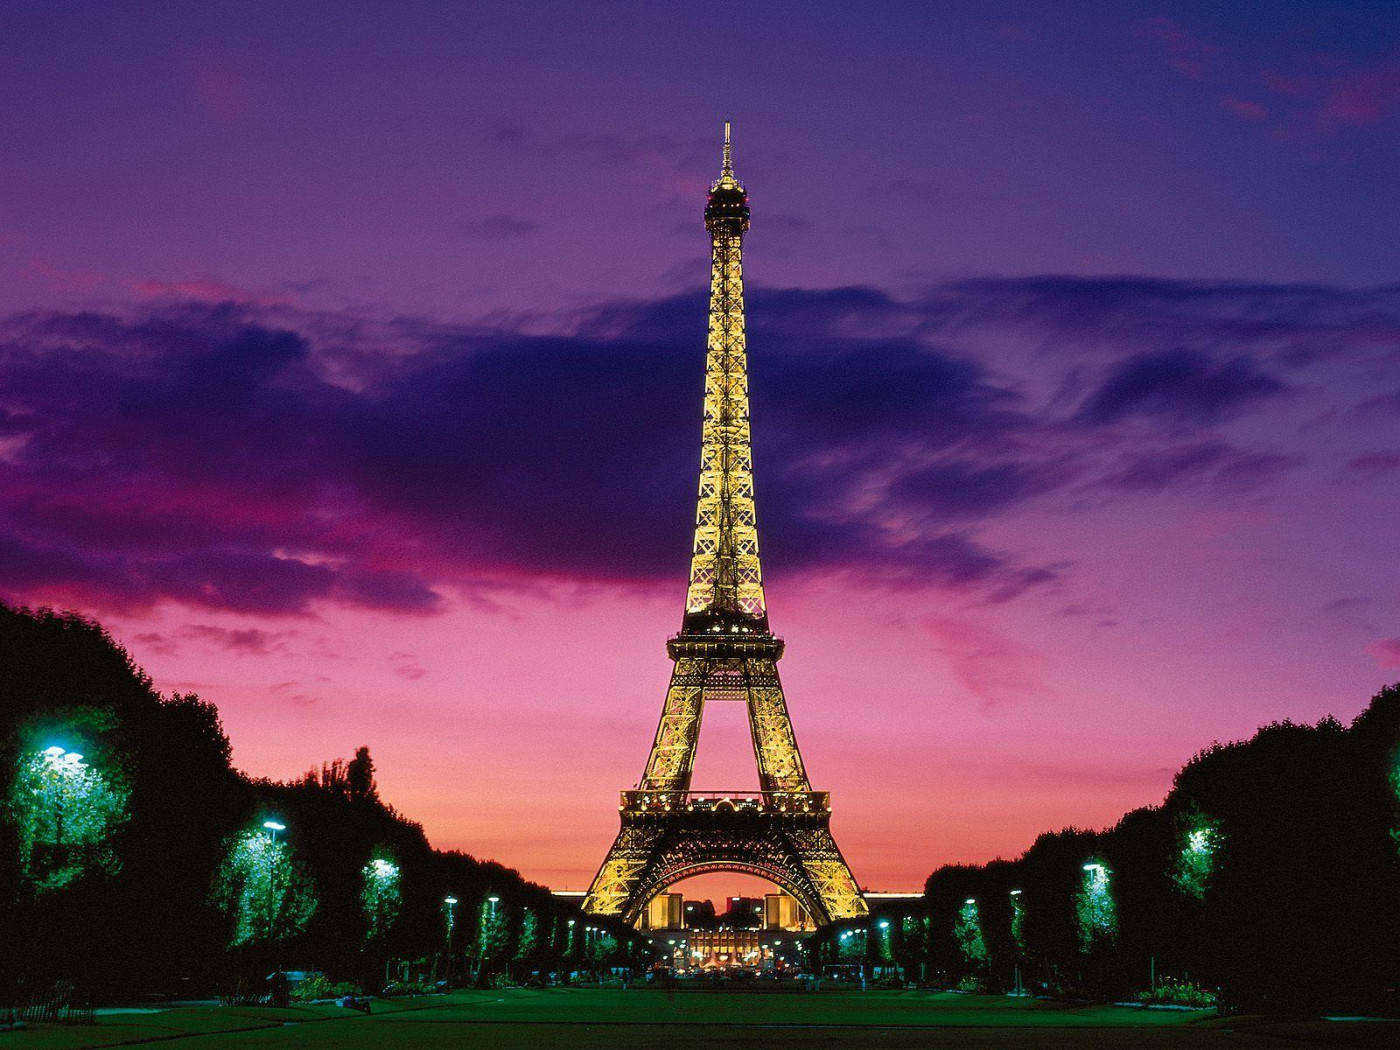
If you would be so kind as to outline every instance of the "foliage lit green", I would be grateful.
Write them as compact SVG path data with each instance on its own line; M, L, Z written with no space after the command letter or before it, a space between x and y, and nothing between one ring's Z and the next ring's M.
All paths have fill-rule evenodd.
M386 856L377 854L363 869L364 884L361 897L366 919L366 940L372 944L381 942L388 934L398 918L402 905L399 866Z
M112 835L127 819L128 788L115 777L108 777L78 755L55 746L26 754L20 761L6 806L17 829L20 867L38 893L63 888L86 871L113 874L121 867L112 845Z
M1187 896L1197 900L1203 899L1214 871L1221 838L1218 827L1203 818L1193 822L1183 830L1175 868L1172 873L1172 880Z
M286 841L275 841L263 831L248 831L234 837L215 878L214 899L234 920L230 946L265 945L282 941L303 931L317 908L317 901L311 880L295 862Z
M515 957L521 960L527 959L539 948L539 924L537 916L532 909L525 908L522 916Z
M1016 892L1010 896L1011 906L1010 930L1014 944L1018 951L1023 951L1025 947L1024 925L1025 921L1025 908L1021 892Z
M1082 885L1075 897L1075 912L1077 921L1080 949L1086 953L1106 942L1110 942L1116 937L1118 928L1117 910L1110 884L1111 873L1102 863L1092 863L1084 867Z
M615 956L618 950L618 940L608 932L599 930L594 935L591 952L593 960L599 963L605 962Z
M971 964L979 964L985 962L989 956L982 931L977 904L972 900L966 900L960 908L954 926L954 933L964 960Z
M291 991L292 1000L305 1002L338 998L348 995L358 995L361 989L349 982L330 980L324 973L313 973L294 987Z
M1139 993L1138 1000L1144 1004L1185 1006L1206 1008L1216 1004L1216 997L1214 993L1190 981L1178 981L1168 978L1158 982L1155 988Z
M482 959L487 961L499 959L505 951L509 940L509 930L504 910L500 902L487 899L481 902L478 927L478 954Z

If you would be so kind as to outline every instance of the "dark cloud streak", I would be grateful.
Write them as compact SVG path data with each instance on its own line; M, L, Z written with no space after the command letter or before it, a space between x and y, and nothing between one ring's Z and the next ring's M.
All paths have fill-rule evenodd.
M0 586L28 594L59 591L137 607L164 600L239 612L302 614L323 600L410 614L437 610L442 587L556 576L611 581L679 580L685 571L698 456L704 297L694 294L597 308L555 335L320 315L222 302L154 306L135 313L26 314L0 322ZM1257 348L1218 347L1221 326L1244 316L1280 350L1323 315L1334 338L1345 329L1346 294L1302 312L1287 291L1144 281L1029 280L948 284L911 303L870 288L753 290L749 302L760 526L769 571L849 572L880 586L940 586L998 602L1059 577L1065 564L1032 564L979 538L980 524L1064 489L1144 494L1203 485L1221 497L1261 488L1300 460L1276 449L1241 444L1217 430L1292 390ZM1075 408L1037 407L1014 378L989 366L958 334L996 322L1058 338L1064 331L1093 334L1093 346L1052 369L1100 376ZM1153 343L1133 316L1152 316L1169 302L1176 321ZM1398 327L1394 317L1369 305L1365 339ZM1271 318L1261 302L1291 302Z

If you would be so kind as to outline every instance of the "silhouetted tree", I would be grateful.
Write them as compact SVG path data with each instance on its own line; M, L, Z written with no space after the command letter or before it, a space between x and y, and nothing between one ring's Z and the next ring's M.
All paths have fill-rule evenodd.
M1008 960L1018 960L1028 983L1073 996L1114 997L1145 989L1155 976L1218 988L1224 1007L1260 1010L1393 1009L1400 973L1400 781L1400 687L1387 687L1348 729L1329 717L1312 726L1285 722L1264 726L1250 741L1210 745L1182 769L1163 805L1129 812L1112 830L1097 833L1073 829L1041 836L1021 859L977 868L947 867L933 873L925 890L930 920L929 963L952 980L968 974L970 961L958 945L959 899L975 898L993 980L1005 981ZM1019 908L1019 939L1011 930Z
M502 969L523 944L519 965L534 968L561 966L567 939L542 938L539 931L564 927L579 911L501 865L431 848L419 827L379 800L369 748L361 746L349 762L335 758L291 785L244 778L231 768L229 743L213 706L192 694L162 698L128 656L97 624L78 616L0 608L0 800L10 799L23 768L42 769L44 747L83 753L81 776L57 787L55 797L71 807L69 795L99 780L128 792L122 820L103 821L100 834L77 850L54 850L53 816L31 813L44 862L84 860L62 884L46 890L25 858L24 830L12 806L0 803L0 1002L61 977L80 980L87 992L102 995L160 992L205 996L227 976L261 977L271 965L307 965L375 988L390 958L418 959L425 970L447 950L444 896L459 897L457 951L477 937L472 913L489 891L499 896L507 953L492 963ZM377 858L397 866L396 893L377 893L367 902L367 874ZM285 826L274 849L262 822L274 818ZM284 868L298 877L284 886L276 874ZM250 841L262 852L234 857ZM278 865L261 864L276 852Z

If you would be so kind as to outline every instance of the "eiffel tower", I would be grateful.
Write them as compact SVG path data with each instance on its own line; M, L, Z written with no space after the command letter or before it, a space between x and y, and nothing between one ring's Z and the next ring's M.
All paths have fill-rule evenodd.
M704 215L711 241L712 259L700 484L689 586L681 630L666 643L674 668L650 757L636 789L621 792L621 831L592 883L582 909L589 914L618 916L634 924L652 896L682 878L714 871L736 871L767 878L794 897L818 924L867 915L869 909L829 830L829 793L812 790L794 735L776 665L785 644L770 632L761 578L753 490L742 273L742 239L751 222L747 193L733 174L729 123L725 123L722 172L710 188ZM704 704L721 701L746 702L760 785L759 793L690 791L694 759Z

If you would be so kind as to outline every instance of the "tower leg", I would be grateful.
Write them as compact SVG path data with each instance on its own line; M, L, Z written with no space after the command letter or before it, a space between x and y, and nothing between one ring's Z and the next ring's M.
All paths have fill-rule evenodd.
M810 787L793 731L775 661L770 659L746 660L744 670L747 693L748 713L761 786L766 792L807 792Z
M664 829L656 825L641 825L624 823L615 842L595 877L581 909L587 914L619 917L635 903L637 909L646 902L636 902L638 884L643 873L657 856L657 848L664 835Z
M704 682L708 671L707 662L701 659L686 657L676 660L657 732L639 790L684 792L689 788L702 715Z
M869 908L856 882L827 825L824 821L820 826L806 826L792 829L789 834L801 865L823 903L831 921L863 917L869 915Z

